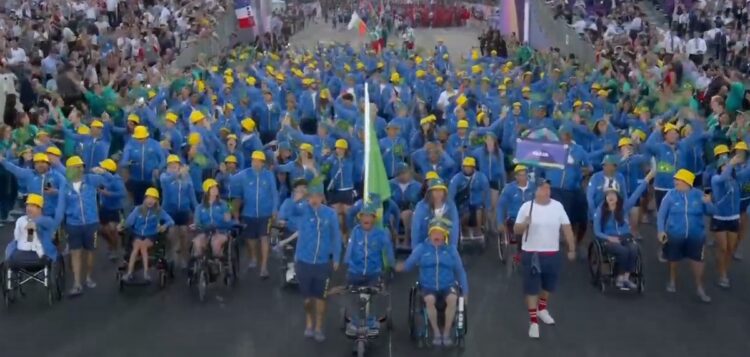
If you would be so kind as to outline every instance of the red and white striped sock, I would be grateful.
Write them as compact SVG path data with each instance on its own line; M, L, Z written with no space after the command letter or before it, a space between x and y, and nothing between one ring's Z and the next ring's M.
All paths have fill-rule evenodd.
M544 298L540 298L538 302L538 311L542 311L547 309L547 300Z
M530 322L533 324L538 323L537 312L537 310L535 309L528 309L529 316L530 318Z

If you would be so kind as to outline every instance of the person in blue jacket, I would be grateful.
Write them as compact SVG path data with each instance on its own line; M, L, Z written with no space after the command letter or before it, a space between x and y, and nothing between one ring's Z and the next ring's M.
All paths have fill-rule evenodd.
M481 235L481 231L484 227L485 211L491 207L489 191L490 187L487 177L483 173L476 170L476 160L472 157L465 157L462 163L462 171L456 174L452 179L449 185L449 196L456 204L459 209L461 218L460 218L464 236L473 237Z
M712 213L713 209L710 196L704 195L701 190L691 187L696 176L687 170L681 169L674 174L674 188L666 193L658 209L657 220L658 241L663 244L663 254L669 263L669 280L665 289L669 292L676 292L676 285L677 264L686 257L690 260L699 299L707 304L712 300L706 293L703 286L704 256L704 247L706 236L704 224L704 216Z
M399 225L402 225L404 233L403 240L397 243L406 247L411 247L411 231L410 229L414 210L421 198L422 184L413 179L411 171L407 163L400 163L396 169L396 177L390 180L391 200L395 202L398 208L400 220ZM398 234L400 227L393 227Z
M395 267L398 272L411 270L415 267L419 267L419 282L421 291L426 307L430 325L433 331L433 346L451 346L453 342L451 338L452 334L452 325L454 318L459 294L463 296L465 302L467 302L469 290L467 275L456 247L447 243L451 232L451 223L442 218L437 218L429 223L428 239L416 247L404 263L400 263ZM446 304L445 313L445 323L441 332L438 324L436 304L437 300L444 300Z
M710 228L716 244L717 271L719 276L718 285L726 289L730 288L730 280L728 276L728 271L732 260L732 256L737 246L740 229L741 201L741 193L739 182L746 181L750 178L750 169L746 168L739 170L742 158L735 156L730 159L726 156L716 161L716 169L711 178L711 191L712 201L715 208L711 219Z
M297 203L292 211L294 222L299 234L295 254L295 267L300 291L304 299L305 317L305 327L304 336L320 342L325 340L323 325L326 303L326 291L332 268L338 271L342 248L342 239L336 212L331 208L323 204L324 198L324 187L319 183L314 183L309 186L307 201L301 201Z
M5 253L5 264L12 265L16 262L20 263L24 263L29 261L38 262L44 259L55 262L59 258L59 254L53 238L63 218L63 214L64 204L61 202L57 205L54 217L44 216L41 209L44 205L44 200L43 196L36 194L29 194L25 201L26 207L26 215L22 216L17 219L14 231L14 239L6 246ZM40 245L41 252L34 249L35 241L32 237L32 244L28 244L28 233L32 233ZM58 200L62 201L63 197L59 195Z
M381 205L380 199L374 199L370 202L365 203L358 214L359 224L354 226L349 237L344 262L347 266L347 286L375 286L379 284L384 268L395 266L395 255L390 235L387 229L376 227L377 212ZM347 326L347 335L355 335L358 324L355 314L350 317L350 322ZM368 317L367 324L370 330L375 330L379 327L374 314ZM354 301L348 311L356 311L358 305ZM357 302L360 297L356 296Z
M111 175L107 173L97 174L84 174L84 162L79 156L72 156L66 160L66 174L69 178L60 191L64 195L65 213L65 225L71 257L71 265L73 273L73 286L69 292L72 297L82 294L82 277L86 277L85 282L87 288L94 288L97 284L90 278L93 271L94 257L96 246L96 234L99 228L99 217L97 204L98 190L101 186L105 185Z
M282 203L279 209L278 219L276 223L284 227L285 235L289 236L298 230L295 224L295 218L294 214L295 206L303 199L307 196L308 182L304 179L298 179L292 183L292 192L291 196L285 199Z
M617 272L616 285L619 289L628 290L637 288L636 284L630 280L630 274L634 272L636 267L638 248L633 239L633 234L629 220L629 211L638 204L639 199L646 190L651 179L656 175L652 170L626 200L618 186L607 186L603 189L604 199L602 203L596 207L593 219L593 226L595 237L601 241L607 252L615 256L617 263Z
M260 276L263 280L269 277L267 268L269 248L268 236L270 223L275 219L279 205L278 200L278 194L275 175L265 167L266 161L266 155L261 151L254 151L251 156L251 167L242 171L231 177L230 184L239 189L238 196L242 202L241 220L245 227L241 238L247 240L248 254L250 258L248 269L256 268L258 260L258 241L260 240L261 249L260 256Z
M527 167L519 164L515 166L513 171L515 180L504 187L498 202L497 214L498 228L501 232L508 230L512 232L518 212L522 204L533 199L536 191L536 187L534 183L529 180L528 171Z
M123 150L123 154L118 166L128 171L128 181L125 183L129 193L131 193L133 202L142 202L144 196L145 190L155 184L159 177L159 171L166 166L166 157L165 152L157 141L150 138L148 129L144 126L135 126L131 140L128 140Z
M65 185L65 177L58 172L50 169L50 161L48 155L44 153L35 153L32 158L34 167L33 169L18 166L10 161L6 160L4 156L0 155L0 162L6 170L13 174L19 183L19 186L26 188L26 193L43 195L44 199L43 215L49 217L53 216L56 209L56 205L58 201L57 197L60 189Z
M336 210L339 217L342 232L345 236L347 229L345 222L346 213L355 201L354 179L355 171L355 161L353 157L349 152L349 146L347 140L343 139L338 139L335 143L335 152L326 159L324 165L329 166L328 175L329 184L327 188L328 196L327 200L329 205Z
M170 243L170 252L171 258L182 268L186 268L189 254L189 236L188 231L191 215L198 205L193 180L190 176L188 166L182 165L180 158L176 155L169 155L167 159L167 171L161 174L159 179L161 191L161 208L171 217L174 222L170 227L168 234L168 240Z
M98 174L109 173L108 178L102 186L98 187L99 201L99 214L100 232L103 238L107 241L109 250L109 259L113 261L121 257L120 252L122 245L121 238L117 231L117 227L120 223L127 193L123 180L117 173L117 166L114 160L110 159L105 159L99 163L98 167L92 169L93 173Z
M625 197L629 197L629 193L626 186L626 182L622 174L616 171L619 159L616 155L606 155L602 161L602 170L593 174L589 181L586 192L588 207L592 207L589 211L589 221L593 218L595 208L600 206L604 199L604 192L610 189L614 189L621 193Z
M193 257L199 257L203 255L207 246L210 244L213 257L220 258L223 256L223 249L228 240L229 234L233 224L229 204L220 198L219 191L219 185L216 180L209 178L204 181L202 185L204 197L200 204L195 208L194 217L191 229L199 233L193 239Z
M477 160L477 169L485 175L489 181L490 191L490 201L492 212L496 212L500 193L506 183L505 155L503 151L499 146L497 142L497 135L490 131L484 134L484 143L481 148L477 148L470 154ZM497 227L498 224L502 224L502 222L495 222L495 216L490 215L489 219L492 227Z
M618 172L622 174L625 180L626 192L634 192L645 175L644 166L649 162L649 156L637 153L634 149L634 141L628 137L619 138L618 147L620 151L620 161L617 167ZM636 240L642 240L641 236L639 232L639 224L643 216L648 213L647 206L648 192L645 192L641 198L639 204L635 206L629 213L630 217L629 221L631 226L631 231Z
M448 197L448 189L440 178L430 181L425 197L417 204L412 218L411 231L411 242L412 250L426 239L429 223L434 217L443 217L452 223L448 243L453 246L457 247L459 238L459 217L458 210L454 202Z
M149 267L149 255L148 251L154 244L154 243L174 222L167 212L161 208L159 204L159 193L156 188L150 187L144 193L144 200L141 205L136 206L127 217L122 228L129 230L132 235L132 250L128 262L126 274L121 278L125 281L131 281L136 261L140 254L143 265L144 281L151 281L148 271Z

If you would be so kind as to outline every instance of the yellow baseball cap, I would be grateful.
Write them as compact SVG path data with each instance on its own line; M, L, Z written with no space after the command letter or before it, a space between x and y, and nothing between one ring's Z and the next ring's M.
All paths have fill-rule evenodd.
M337 139L335 143L335 148L339 149L348 149L348 142L344 139Z
M99 163L99 166L104 169L110 172L116 172L117 170L117 165L114 160L110 159L105 159Z
M462 166L476 167L476 162L475 158L471 157L466 157L463 159Z
M65 166L68 167L73 167L82 166L85 164L79 156L72 156L66 160Z
M254 120L250 118L246 118L241 121L241 125L244 130L248 132L251 132L255 130L256 124Z
M44 206L44 200L43 196L36 194L32 193L28 195L25 203L28 205L34 205L40 207L40 208Z
M695 179L695 175L691 172L685 169L679 169L674 176L674 180L675 179L685 182L692 187Z
M152 187L150 187L145 191L145 195L146 197L150 197L158 200L160 196L159 197L159 192L156 188Z
M468 121L464 120L459 120L457 124L457 128L460 129L466 129L470 126L469 125Z
M139 126L141 125L134 127L134 131L132 137L138 140L145 139L149 137L149 134L148 129L144 126Z
M62 153L60 149L54 146L51 146L46 149L46 153L50 155L54 155L60 157L62 156Z
M264 152L263 151L259 151L255 150L251 155L251 159L254 160L266 161L266 156Z
M49 159L48 155L45 153L37 153L33 155L33 162L41 162L48 163L50 162Z
M167 163L169 164L176 163L181 163L181 160L179 156L172 154L170 154L167 159Z
M218 185L218 183L215 179L209 178L202 183L202 186L203 192L208 193L211 188L219 186Z

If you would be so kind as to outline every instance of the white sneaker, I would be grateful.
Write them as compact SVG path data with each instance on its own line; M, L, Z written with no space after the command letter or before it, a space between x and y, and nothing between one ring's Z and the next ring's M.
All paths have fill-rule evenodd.
M537 323L531 323L529 327L529 331L528 333L530 338L537 339L540 337L539 328L539 324Z
M544 310L541 310L537 312L537 317L543 322L548 325L552 325L555 324L555 321L547 309Z

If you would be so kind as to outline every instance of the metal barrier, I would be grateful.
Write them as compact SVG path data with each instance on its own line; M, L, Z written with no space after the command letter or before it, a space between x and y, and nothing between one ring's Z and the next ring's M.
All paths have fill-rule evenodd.
M550 6L545 4L543 0L528 0L530 4L529 42L532 47L539 50L548 49L551 47L556 47L560 48L561 52L566 55L572 53L578 58L581 63L592 65L595 63L595 57L594 48L592 44L579 36L573 28L569 27L562 18L554 20L554 9Z

